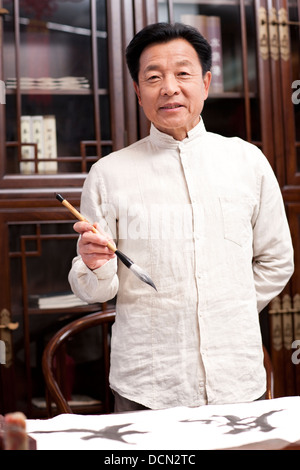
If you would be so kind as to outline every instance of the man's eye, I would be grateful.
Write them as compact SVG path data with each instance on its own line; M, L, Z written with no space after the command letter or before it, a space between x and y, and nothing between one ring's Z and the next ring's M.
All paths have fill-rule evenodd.
M159 79L160 78L156 75L151 75L153 76L148 77L148 81L154 81Z
M181 76L188 76L189 74L187 72L183 71L181 72L179 72L178 75Z

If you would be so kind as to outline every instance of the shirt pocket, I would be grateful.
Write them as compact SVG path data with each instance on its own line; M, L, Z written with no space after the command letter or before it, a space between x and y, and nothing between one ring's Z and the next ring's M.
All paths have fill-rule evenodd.
M250 198L228 197L219 197L223 222L224 238L233 242L242 247L247 241L252 240L252 227L251 220L253 212L254 201Z

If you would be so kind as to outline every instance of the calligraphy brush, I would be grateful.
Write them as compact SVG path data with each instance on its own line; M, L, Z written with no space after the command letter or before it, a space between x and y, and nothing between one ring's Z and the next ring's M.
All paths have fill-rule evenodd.
M116 255L124 265L128 268L142 281L150 285L157 291L156 287L151 279L148 274L144 271L124 254L115 247L114 244L107 240L107 247L116 254ZM62 203L78 220L87 222L91 225L93 233L100 233L92 224L83 217L81 213L74 208L61 194L56 194L56 199Z

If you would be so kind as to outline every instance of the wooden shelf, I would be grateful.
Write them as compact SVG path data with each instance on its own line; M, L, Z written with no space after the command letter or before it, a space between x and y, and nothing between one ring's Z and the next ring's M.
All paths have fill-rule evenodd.
M209 93L208 98L209 99L243 99L245 96L246 95L242 92L234 92L227 91L229 92L215 93ZM250 98L256 98L257 96L258 95L252 92L248 94Z
M70 89L59 90L53 89L54 90L44 89L20 89L21 96L22 95L93 95L94 91L90 89L80 89L76 90ZM7 88L6 90L6 94L9 95L13 95L17 94L17 89ZM108 95L108 90L106 89L98 89L97 91L98 95Z

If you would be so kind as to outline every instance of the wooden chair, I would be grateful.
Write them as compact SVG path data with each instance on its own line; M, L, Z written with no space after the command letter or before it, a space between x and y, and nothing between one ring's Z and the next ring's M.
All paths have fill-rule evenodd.
M102 325L103 340L104 378L103 376L105 395L104 401L93 411L99 413L108 413L112 411L111 400L111 393L109 385L110 349L110 327L115 319L115 310L109 311L101 311L90 314L72 321L59 330L51 339L46 346L43 353L42 362L42 367L46 388L46 397L48 416L53 416L52 400L57 407L56 414L67 413L81 413L83 408L73 409L68 402L64 392L64 384L65 370L63 369L65 360L64 349L68 340L78 333L93 327Z
M274 379L273 368L270 356L265 346L263 346L264 358L264 366L266 370L267 382L266 399L270 399L274 398Z

